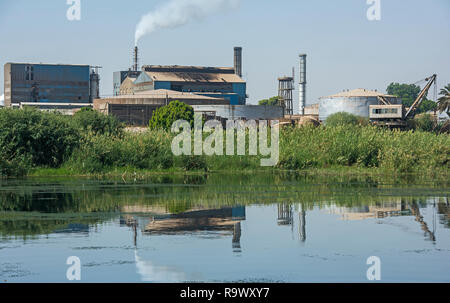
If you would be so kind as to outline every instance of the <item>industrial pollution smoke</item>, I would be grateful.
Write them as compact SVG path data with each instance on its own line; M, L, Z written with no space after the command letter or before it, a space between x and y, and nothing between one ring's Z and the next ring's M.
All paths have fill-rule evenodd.
M160 29L179 27L185 25L194 20L201 20L212 14L221 12L237 8L241 0L171 0L170 2L143 16L137 26L135 36L135 45L137 45L138 41L144 36L152 33Z

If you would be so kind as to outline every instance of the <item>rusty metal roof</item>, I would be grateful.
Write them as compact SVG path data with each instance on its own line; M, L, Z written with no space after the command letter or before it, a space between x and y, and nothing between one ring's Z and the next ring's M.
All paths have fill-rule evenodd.
M234 73L234 68L220 67L206 67L184 66L144 66L143 69L150 78L154 81L186 82L193 82L191 83L200 82L223 83L246 83L243 79Z

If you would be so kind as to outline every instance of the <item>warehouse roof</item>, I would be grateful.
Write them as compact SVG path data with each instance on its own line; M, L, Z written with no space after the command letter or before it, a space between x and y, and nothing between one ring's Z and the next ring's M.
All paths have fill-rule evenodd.
M159 65L155 66L144 66L143 69L150 78L154 81L186 82L202 82L225 83L246 83L243 79L234 73L234 68L218 67L206 67L184 66L162 66Z
M379 92L365 89L355 89L353 90L349 90L336 94L326 97L322 97L324 98L328 98L347 97L380 97L378 96L386 97L395 98L395 96L389 95L384 94Z

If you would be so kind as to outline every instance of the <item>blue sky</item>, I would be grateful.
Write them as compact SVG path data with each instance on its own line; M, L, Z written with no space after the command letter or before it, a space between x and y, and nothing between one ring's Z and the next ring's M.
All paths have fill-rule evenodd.
M381 21L368 21L366 17L368 6L365 0L264 0L242 0L238 9L212 15L201 21L196 21L179 28L162 30L143 38L139 44L141 51L141 64L220 66L233 66L233 46L242 46L244 50L243 72L248 84L249 103L255 104L258 100L277 94L277 77L290 74L293 66L297 69L299 53L308 53L308 72L307 103L315 103L319 97L354 88L377 89L384 92L390 82L413 83L434 73L438 74L439 89L450 81L450 0L381 0ZM81 0L81 21L70 22L66 18L67 5L65 0L44 0L40 1L22 0L0 0L0 63L2 71L0 75L0 96L3 92L3 65L7 62L33 62L102 65L101 95L112 95L112 72L130 67L135 28L141 17L166 1L155 1Z

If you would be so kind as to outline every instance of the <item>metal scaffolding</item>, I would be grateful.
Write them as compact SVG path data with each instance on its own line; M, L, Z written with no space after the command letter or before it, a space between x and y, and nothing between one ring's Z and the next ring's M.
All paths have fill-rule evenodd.
M293 115L293 100L294 82L294 78L292 77L284 77L278 79L279 83L279 95L278 93L280 105L284 108L284 114L287 115Z

